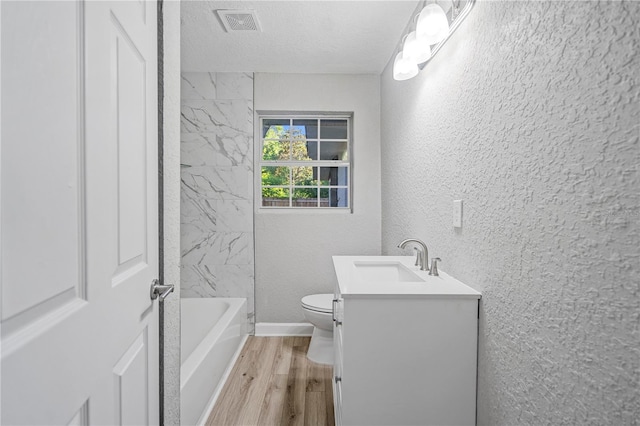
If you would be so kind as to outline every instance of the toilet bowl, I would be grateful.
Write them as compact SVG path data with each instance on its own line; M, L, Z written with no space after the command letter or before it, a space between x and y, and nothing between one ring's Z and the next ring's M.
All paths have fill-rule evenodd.
M333 294L316 294L303 297L301 301L303 312L307 321L311 323L314 327L311 340L307 354L307 358L314 362L322 364L333 364L333 305Z

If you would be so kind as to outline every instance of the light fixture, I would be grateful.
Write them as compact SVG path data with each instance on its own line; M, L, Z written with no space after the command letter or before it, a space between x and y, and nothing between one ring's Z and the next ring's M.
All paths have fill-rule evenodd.
M417 38L416 32L412 31L405 39L403 49L403 56L415 63L417 65L425 62L431 58L431 49L429 45L423 41Z
M404 57L402 50L396 56L394 61L393 72L393 78L399 81L406 80L415 77L419 72L417 64L412 61L408 58Z
M437 53L466 17L477 0L451 0L451 7L447 13L437 2L441 1L447 4L447 0L425 0L420 11L405 28L405 35L400 43L400 52L395 56L393 68L393 79L398 80L406 80L416 76Z
M433 45L439 43L445 39L449 33L449 22L445 11L436 3L432 3L425 6L419 15L416 28L417 38L430 45Z

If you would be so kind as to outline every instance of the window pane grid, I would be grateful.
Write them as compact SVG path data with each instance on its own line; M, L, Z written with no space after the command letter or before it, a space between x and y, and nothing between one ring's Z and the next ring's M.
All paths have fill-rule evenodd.
M261 190L262 200L262 208L350 208L350 182L351 178L350 147L350 119L346 117L299 118L281 117L261 118L262 136L262 152L260 161L262 174Z
M351 165L341 160L324 160L302 161L293 161L271 160L262 160L262 166L268 165L271 167L277 166L288 167L310 167L325 166L338 167L336 166L344 167L348 167Z

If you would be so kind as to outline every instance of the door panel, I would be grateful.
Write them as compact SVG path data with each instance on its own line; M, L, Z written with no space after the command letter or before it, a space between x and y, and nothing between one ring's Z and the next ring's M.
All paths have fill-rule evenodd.
M81 426L89 424L88 413L88 404L85 402L82 406L76 413L70 421L69 420L68 426Z
M114 116L117 135L118 153L118 203L119 267L127 269L146 262L145 236L146 232L145 215L145 184L146 180L145 135L146 128L145 89L145 61L135 44L121 24L112 16L113 33L112 44L112 56L117 68L112 80L112 90L117 110Z
M2 25L2 142L1 185L2 231L2 354L1 424L158 424L158 307L148 298L151 281L158 276L156 10L155 2L125 1L51 2L5 2L0 2Z
M80 155L84 141L78 119L82 110L82 79L79 72L83 54L81 50L82 17L77 6L71 2L59 5L30 3L24 6L9 2L3 5L2 31L14 34L22 43L13 43L3 37L2 56L3 102L3 156L8 159L2 163L2 188L3 206L3 220L8 226L3 227L2 247L3 257L3 274L2 320L23 326L60 308L79 295L83 276L82 242L83 238L83 202L80 184L82 177L82 161ZM59 249L53 251L40 242L44 239L57 240ZM19 107L7 103L12 99L21 99ZM32 285L24 286L23 281L29 281ZM58 84L49 84L53 78ZM26 68L23 64L36 64ZM14 84L23 81L29 84Z
M119 420L118 424L139 425L149 424L148 415L148 401L139 401L138 395L147 393L148 375L148 368L147 364L148 354L148 349L147 329L142 334L137 337L131 347L129 347L123 356L118 362L113 370L116 383L116 400L114 417Z

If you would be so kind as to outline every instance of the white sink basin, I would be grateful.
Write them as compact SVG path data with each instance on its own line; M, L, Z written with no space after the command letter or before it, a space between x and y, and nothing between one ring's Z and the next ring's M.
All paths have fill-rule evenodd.
M383 260L373 260L369 261L353 261L358 278L362 281L369 282L422 282L426 281L412 271L399 261Z
M415 264L415 256L332 256L338 285L336 292L342 297L355 297L361 295L380 297L392 297L409 295L422 297L439 298L445 297L480 298L480 293L462 283L440 270L440 276L430 276L427 271L421 271Z

